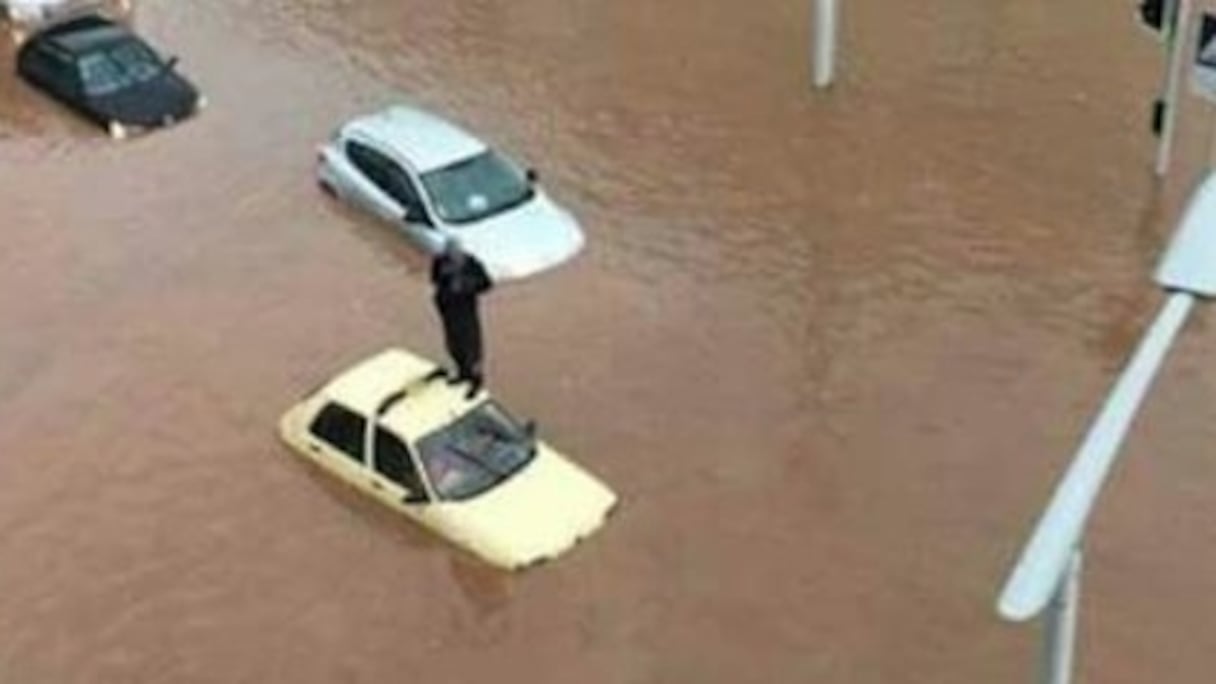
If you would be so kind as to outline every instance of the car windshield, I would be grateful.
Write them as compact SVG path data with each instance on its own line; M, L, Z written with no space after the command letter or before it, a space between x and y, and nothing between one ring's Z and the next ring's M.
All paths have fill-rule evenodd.
M418 442L418 451L424 469L438 497L444 500L464 500L478 495L510 477L528 463L535 454L534 439L496 403L487 400L456 421L427 435Z
M158 76L165 67L157 55L144 45L133 41L123 41L111 44L82 56L79 61L82 82L87 93L94 96L108 95L150 80Z
M445 222L455 224L470 223L517 206L533 197L533 189L525 177L515 166L493 151L487 151L479 155L421 175L421 180L434 205L436 211Z

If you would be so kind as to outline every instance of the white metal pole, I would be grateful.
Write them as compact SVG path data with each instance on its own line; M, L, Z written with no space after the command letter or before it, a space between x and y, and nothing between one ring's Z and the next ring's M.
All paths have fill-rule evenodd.
M1168 40L1175 35L1173 22L1179 16L1177 11L1180 0L1162 0L1162 37ZM1172 50L1166 57L1165 63L1162 69L1158 94L1163 97L1170 86L1170 66L1172 62ZM1142 14L1139 21L1145 21ZM1150 27L1145 24L1146 29ZM1169 21L1169 25L1164 24Z
M999 613L1008 620L1022 621L1033 617L1041 612L1063 581L1073 554L1079 548L1087 519L1142 401L1196 300L1190 292L1174 292L1169 297L1109 395L1053 496L1006 584L998 603Z
M837 38L838 0L815 0L813 60L814 84L816 88L827 88L834 79L834 67Z
M1188 27L1191 10L1191 0L1167 0L1165 11L1169 17L1170 3L1176 4L1172 29L1172 37L1168 62L1164 98L1165 109L1160 134L1155 169L1157 176L1164 176L1169 167L1179 108L1178 98L1188 46L1191 44Z
M1155 281L1170 294L1106 399L1019 558L1002 591L996 608L1003 619L1020 622L1035 617L1051 604L1045 625L1045 640L1041 663L1041 681L1050 684L1067 684L1071 679L1080 584L1082 542L1089 516L1118 455L1119 450L1154 379L1199 297L1216 297L1216 171L1210 171L1190 200L1177 230L1155 274Z
M1072 680L1076 630L1078 619L1082 562L1082 553L1079 548L1074 552L1066 574L1062 580L1049 606L1044 626L1044 648L1041 673L1041 684L1070 684Z

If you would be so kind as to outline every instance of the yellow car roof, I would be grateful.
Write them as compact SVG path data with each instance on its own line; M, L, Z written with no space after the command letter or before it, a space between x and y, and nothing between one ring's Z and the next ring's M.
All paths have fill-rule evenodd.
M362 362L338 376L325 387L324 394L366 415L373 415L383 400L391 394L402 389L424 377L438 366L434 363L401 349L390 348Z
M467 413L472 405L484 397L480 392L473 402L465 399L466 384L450 386L442 379L424 383L425 377L439 366L435 363L399 348L391 348L362 362L338 376L325 387L324 395L370 417L374 415L389 396L404 390L406 395L394 404L378 421L404 437L415 440Z
M403 400L395 404L379 421L398 434L414 441L420 439L440 427L448 425L468 412L474 404L464 398L467 385L451 387L441 380L411 388Z

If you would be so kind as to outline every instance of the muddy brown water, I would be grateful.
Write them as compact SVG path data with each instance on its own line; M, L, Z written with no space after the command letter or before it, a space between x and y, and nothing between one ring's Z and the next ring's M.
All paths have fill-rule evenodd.
M1144 113L1158 76L1158 51L1130 22L1128 2L847 2L841 84L828 96L807 91L806 3L595 0L359 0L146 0L135 21L154 41L176 53L212 101L202 118L126 144L113 143L8 75L0 83L0 682L606 682L1030 682L1038 631L1000 624L991 607L1006 571L1102 393L1161 299L1147 283L1178 206L1210 153L1209 112L1188 107L1176 175L1156 189ZM626 506L604 531L558 563L519 577L490 571L306 468L274 439L274 420L303 391L344 365L392 343L438 356L441 347L418 257L385 228L334 204L312 184L313 147L340 119L401 98L448 114L537 167L553 193L584 220L590 248L567 268L494 292L487 305L491 385L520 413L537 417L550 440L615 486ZM1216 517L1211 313L1199 312L1166 370L1094 522L1084 598L1081 672L1086 682L1210 682L1216 639Z

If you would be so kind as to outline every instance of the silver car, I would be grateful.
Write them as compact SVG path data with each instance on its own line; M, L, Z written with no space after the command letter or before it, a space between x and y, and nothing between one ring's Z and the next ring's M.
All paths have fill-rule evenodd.
M585 238L574 216L551 200L537 184L535 173L521 168L454 124L412 107L396 106L344 123L319 150L317 177L324 190L394 225L425 253L436 254L449 235L457 238L466 250L478 258L495 281L523 278L567 261L581 250Z
M15 42L19 44L34 33L47 27L89 14L101 14L114 18L119 18L129 15L132 9L131 0L0 0L0 15L7 23Z

